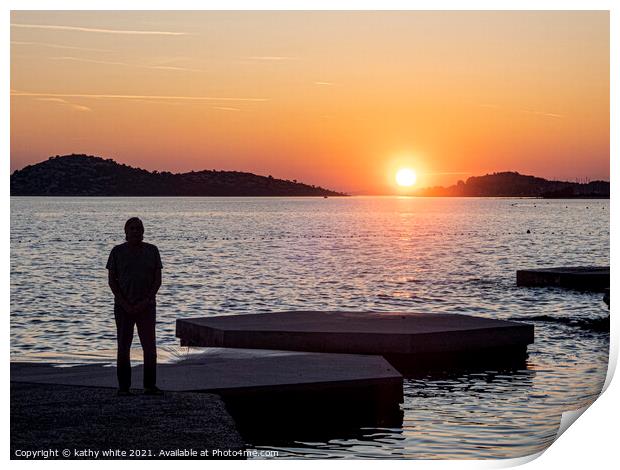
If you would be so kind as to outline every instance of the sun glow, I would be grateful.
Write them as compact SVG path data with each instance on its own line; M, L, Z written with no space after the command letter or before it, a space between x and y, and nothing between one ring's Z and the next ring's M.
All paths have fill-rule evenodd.
M409 187L413 186L416 182L417 178L415 171L409 168L402 168L397 171L395 179L397 184L402 187Z

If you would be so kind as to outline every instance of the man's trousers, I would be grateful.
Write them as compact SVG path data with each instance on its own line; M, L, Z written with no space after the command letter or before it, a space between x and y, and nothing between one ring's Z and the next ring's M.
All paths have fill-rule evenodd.
M150 307L144 312L137 314L129 314L122 309L123 308L115 304L114 311L117 333L117 373L119 389L124 390L129 390L131 383L131 375L130 352L133 339L134 329L136 325L143 352L144 360L144 368L143 385L145 389L155 387L156 383L156 371L157 359L155 329L156 307L154 306Z

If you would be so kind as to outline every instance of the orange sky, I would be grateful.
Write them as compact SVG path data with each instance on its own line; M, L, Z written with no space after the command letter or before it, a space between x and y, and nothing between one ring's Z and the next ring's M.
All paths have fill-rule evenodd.
M255 172L356 193L394 193L393 175L398 167L409 166L418 171L418 186L448 185L472 175L508 170L556 179L609 179L609 14L605 12L127 12L12 12L11 22L11 171L56 154L87 153L152 170L184 171L215 168Z

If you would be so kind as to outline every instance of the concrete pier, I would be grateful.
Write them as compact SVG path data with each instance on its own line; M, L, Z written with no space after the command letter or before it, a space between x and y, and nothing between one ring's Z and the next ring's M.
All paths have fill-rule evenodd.
M167 392L208 392L221 396L243 436L255 442L256 435L265 438L284 433L287 437L312 435L318 431L324 435L325 431L333 432L363 426L380 426L397 427L402 425L402 412L398 404L403 402L403 376L380 356L343 355L281 351L253 350L237 350L210 348L202 355L174 364L158 364L158 386ZM54 384L60 385L117 388L116 368L97 365L87 365L58 368L47 364L11 363L11 382L18 383ZM132 384L139 386L142 382L142 365L132 368Z
M245 449L245 444L232 418L220 397L212 394L184 392L169 392L162 396L139 395L128 397L117 397L113 391L106 388L12 382L10 388L10 439L11 459L25 459L27 451L45 450L45 456L39 454L38 459L180 459L245 458L240 452ZM215 449L230 451L223 456L213 453ZM68 449L68 454L60 453L64 449Z
M588 266L584 267L561 267L523 270L518 270L516 273L517 286L530 287L559 287L571 289L587 291L602 292L610 286L610 267L603 267Z
M235 315L181 319L176 322L176 336L180 338L182 345L239 348L257 348L354 354L371 354L382 355L403 372L463 367L488 364L510 365L524 361L527 347L534 339L534 329L532 325L514 322L454 314L437 314L374 312L326 312L299 311L293 312Z

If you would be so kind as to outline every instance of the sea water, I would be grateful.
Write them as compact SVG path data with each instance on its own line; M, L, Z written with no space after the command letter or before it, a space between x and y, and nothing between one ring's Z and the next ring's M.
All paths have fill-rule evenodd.
M524 456L544 449L555 437L562 412L586 406L599 395L607 370L609 334L588 326L609 314L601 295L550 288L516 288L515 270L527 268L581 265L609 265L609 201L472 198L350 197L342 198L45 198L13 197L11 201L11 360L56 362L63 365L115 361L115 327L105 265L111 247L124 241L123 224L128 217L139 216L145 222L145 241L158 245L163 261L163 283L158 296L158 339L160 362L175 361L187 354L174 335L175 319L181 317L297 310L331 310L459 313L534 323L536 332L525 370L506 372L489 370L448 376L405 379L402 428L360 429L356 435L316 442L291 441L285 445L260 447L277 450L280 457L500 458ZM141 358L137 338L134 358Z

